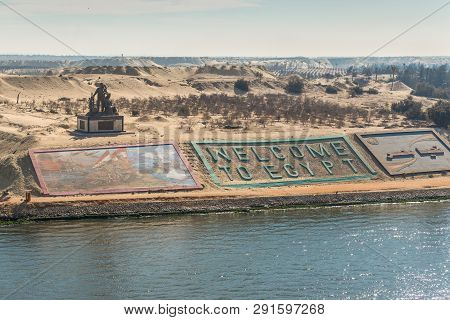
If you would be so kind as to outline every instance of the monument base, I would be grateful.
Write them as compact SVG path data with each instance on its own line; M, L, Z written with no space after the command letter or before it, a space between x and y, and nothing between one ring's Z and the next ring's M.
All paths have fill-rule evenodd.
M124 117L117 115L86 115L82 116L77 116L77 131L85 133L109 133L124 132Z

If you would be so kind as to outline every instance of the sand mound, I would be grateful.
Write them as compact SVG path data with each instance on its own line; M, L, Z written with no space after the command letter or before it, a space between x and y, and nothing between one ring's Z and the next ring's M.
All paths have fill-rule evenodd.
M157 66L87 66L85 67L75 67L67 68L63 69L62 74L66 75L71 74L106 74L117 75L136 76L140 76L151 75L156 71L164 68Z
M333 84L333 86L337 87L338 89L345 90L349 89L349 87L346 83L339 81L335 81Z
M111 74L122 75L137 76L142 75L138 67L124 66L87 66L89 67L73 68L68 68L63 70L62 74Z
M36 139L31 136L27 136L23 137L9 133L4 132L0 132L0 191L7 189L9 189L16 194L23 194L25 190L32 190L33 193L39 193L39 188L34 177L34 172L31 161L28 155L28 149L35 145Z
M258 66L236 65L219 64L215 65L208 65L202 66L197 68L196 74L207 74L223 76L244 77L264 77L273 78L273 76L263 68Z
M400 81L395 81L392 87L392 84L389 84L389 90L398 91L412 91L412 88L411 88Z
M23 189L23 176L20 168L17 162L15 157L11 156L7 156L0 160L0 190L9 189L13 189L12 192L17 192L17 188Z
M91 91L93 91L92 87L78 79L70 76L65 77L49 76L4 76L0 78L0 95L2 95L6 98L16 101L18 93L20 93L20 101L26 101L56 99L63 97L76 98L89 96Z
M162 122L166 122L169 121L165 118L161 116L155 116L154 119L156 121Z

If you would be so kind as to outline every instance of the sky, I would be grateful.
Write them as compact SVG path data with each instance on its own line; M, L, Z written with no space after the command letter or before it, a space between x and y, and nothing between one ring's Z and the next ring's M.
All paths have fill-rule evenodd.
M321 0L121 0L0 0L0 54L36 54L75 55L75 51L81 55L132 56L228 56L277 57L300 56L316 57L323 56L366 56L447 2L444 8L375 54L375 56L450 56L450 2L443 0L368 0L343 0L339 1ZM67 45L62 44L2 4L5 3Z

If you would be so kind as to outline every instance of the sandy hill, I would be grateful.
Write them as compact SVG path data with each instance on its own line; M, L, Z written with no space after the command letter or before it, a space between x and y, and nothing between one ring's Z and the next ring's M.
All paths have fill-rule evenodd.
M34 178L32 166L30 158L28 156L28 149L33 147L37 140L32 136L23 136L16 134L0 131L0 191L8 188L15 193L22 192L27 189L35 191L39 190L38 186Z
M54 99L58 99L62 97L77 98L85 97L89 95L93 87L88 85L84 80L76 77L38 76L21 76L10 75L6 76L0 76L0 98L2 97L8 100L16 101L18 94L19 96L19 101L45 100Z
M209 65L202 66L197 68L196 74L207 74L223 76L244 77L254 77L274 79L276 78L262 66L250 65L239 65L217 64Z
M61 72L61 74L69 75L72 74L101 74L122 75L135 76L150 75L154 73L165 69L158 66L88 66L86 67L76 67L64 68Z
M81 67L104 66L116 67L119 66L144 67L158 66L151 58L145 57L108 57L110 58L105 57L105 58L90 59L86 59L79 61L75 61L70 63L71 66Z
M264 68L260 66L228 65L222 65L162 67L157 65L145 66L105 66L69 67L62 69L55 69L46 75L0 75L0 100L16 101L18 96L20 102L32 101L57 100L61 98L78 99L86 99L95 91L97 82L104 82L115 99L122 97L128 98L139 97L171 96L208 93L219 93L234 94L234 83L237 79L244 78L252 83L253 92L277 93L283 91L283 81L278 79Z

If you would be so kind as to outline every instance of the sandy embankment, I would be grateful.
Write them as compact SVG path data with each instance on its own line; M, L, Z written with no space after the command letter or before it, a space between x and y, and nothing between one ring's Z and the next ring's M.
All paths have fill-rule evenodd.
M242 190L222 190L212 191L204 190L188 192L141 194L103 195L68 197L61 198L53 197L43 197L35 198L29 203L24 203L22 199L16 197L0 207L0 219L5 220L34 219L103 217L124 216L135 216L157 214L239 211L245 211L257 209L314 206L328 206L415 201L450 200L450 178L446 176L433 178L396 181L363 182L359 183L317 185Z

